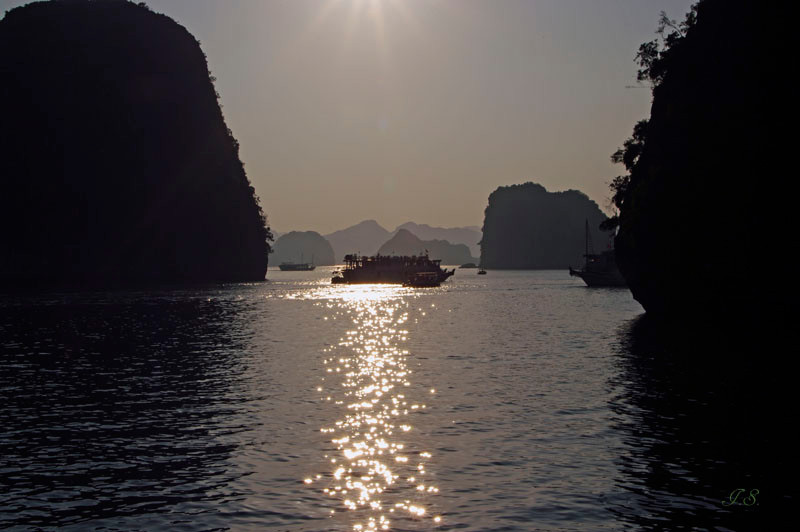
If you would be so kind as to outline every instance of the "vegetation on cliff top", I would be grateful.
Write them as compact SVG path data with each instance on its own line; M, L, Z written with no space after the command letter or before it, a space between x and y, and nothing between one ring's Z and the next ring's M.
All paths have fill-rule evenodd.
M13 282L227 281L264 279L271 235L238 155L238 143L226 126L205 58L196 39L174 20L128 1L38 2L8 11L0 23L0 182L0 281Z

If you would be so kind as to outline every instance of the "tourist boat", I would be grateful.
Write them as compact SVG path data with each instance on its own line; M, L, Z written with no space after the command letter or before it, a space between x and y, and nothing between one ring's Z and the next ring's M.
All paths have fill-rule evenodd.
M449 270L441 268L439 259L430 259L427 254L417 256L385 256L379 255L368 257L351 254L345 256L345 266L342 270L335 272L331 280L332 284L352 284L375 283L402 284L414 281L419 273L434 274L430 276L422 276L420 281L432 276L439 284L455 273L455 269Z
M585 264L582 270L573 269L570 265L569 270L569 275L580 277L590 287L626 287L627 284L617 267L616 263L614 250L608 250L598 254L590 253L590 237L588 219L586 222L586 239Z
M479 275L486 275L487 273L488 272L484 269L482 268L476 273Z
M312 260L311 264L302 262L302 253L301 256L301 263L284 262L279 265L280 271L313 271L316 267L313 262L313 254L312 256Z

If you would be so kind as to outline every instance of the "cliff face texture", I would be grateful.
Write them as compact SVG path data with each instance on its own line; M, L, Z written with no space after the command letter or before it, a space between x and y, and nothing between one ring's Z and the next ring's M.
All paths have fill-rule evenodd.
M787 244L792 241L797 188L787 161L792 123L785 111L792 100L785 68L794 62L783 40L791 32L788 21L792 19L779 4L758 4L737 0L705 0L698 4L695 18L682 33L676 32L664 51L654 58L647 73L654 86L650 119L634 135L639 139L627 150L631 181L620 196L620 230L616 240L618 263L635 297L649 313L677 316L700 309L710 317L720 310L756 310L759 304L780 302L792 280L779 278L780 265L787 263Z
M570 266L577 267L584 263L583 255L585 251L585 224L588 219L593 247L596 253L607 249L609 236L597 228L606 218L595 202L579 191L549 192L540 185L532 183L497 188L489 197L489 203L486 209L481 246L481 267L498 269L566 269Z
M142 6L123 1L39 2L9 11L0 23L0 209L0 283L35 282L82 283L170 281L261 281L266 273L270 237L261 209L238 156L238 144L225 124L204 55L197 41L179 24Z

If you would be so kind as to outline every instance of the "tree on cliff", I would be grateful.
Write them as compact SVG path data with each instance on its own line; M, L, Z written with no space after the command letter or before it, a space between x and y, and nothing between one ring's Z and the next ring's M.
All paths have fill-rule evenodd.
M128 1L77 1L65 2L38 2L8 11L0 23L0 201L0 281L9 282L223 281L264 279L271 236L257 198L238 156L238 145L224 121L204 55L198 43L187 30L169 18Z
M781 301L786 291L777 283L763 283L783 260L791 235L796 186L786 178L785 155L790 153L786 108L791 101L786 73L791 48L785 46L784 37L792 33L787 7L779 3L760 4L739 0L700 0L679 25L662 14L658 40L643 44L638 52L639 78L652 84L653 98L650 118L637 123L632 137L611 158L623 164L628 172L612 182L613 201L620 211L616 247L619 265L634 295L649 312L676 314L692 307L710 310L741 309L756 302Z
M649 82L653 89L661 83L669 67L670 49L679 43L686 33L696 22L696 5L693 5L686 17L685 21L678 25L662 10L657 32L660 38L642 44L636 55L636 60L640 67L637 73L637 80ZM628 174L615 177L610 184L612 191L612 202L617 209L621 210L627 197L633 170L644 148L648 123L647 119L638 121L634 127L632 136L624 142L622 147L612 154L611 161L618 164L623 164ZM615 230L619 224L619 216L615 215L603 222L603 228L607 230Z

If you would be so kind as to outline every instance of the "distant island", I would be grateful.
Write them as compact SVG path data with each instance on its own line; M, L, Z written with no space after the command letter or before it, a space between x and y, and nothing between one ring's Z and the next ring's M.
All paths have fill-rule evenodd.
M36 283L99 284L126 282L223 281L263 281L268 263L270 233L258 199L239 158L237 142L225 123L205 57L196 39L180 24L139 4L123 1L38 2L9 10L0 22L0 236L0 284Z
M529 182L524 184L500 187L490 194L484 222L480 264L483 268L502 269L562 269L583 264L585 248L585 224L588 219L594 251L601 251L607 248L610 236L599 229L600 224L607 219L595 202L580 191L549 192L541 185Z
M318 233L313 231L298 232L292 231L281 236L275 241L273 254L271 258L272 264L276 266L283 262L302 263L312 263L316 265L334 265L336 262L333 249L328 241Z
M443 240L422 240L406 229L400 229L394 236L379 248L378 253L383 255L411 256L424 254L427 249L430 259L440 259L443 264L453 265L476 261L476 259L470 255L468 247L464 244L452 244Z

